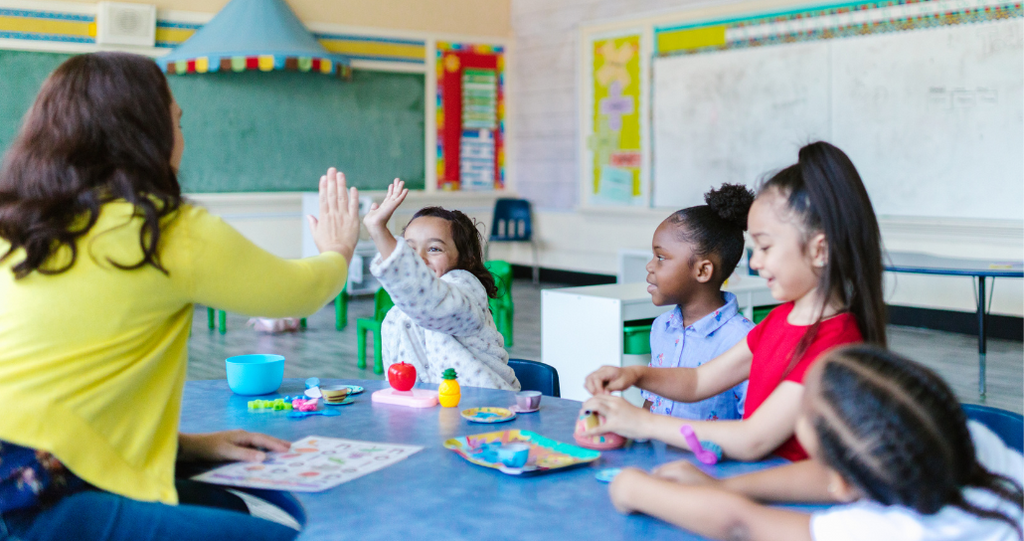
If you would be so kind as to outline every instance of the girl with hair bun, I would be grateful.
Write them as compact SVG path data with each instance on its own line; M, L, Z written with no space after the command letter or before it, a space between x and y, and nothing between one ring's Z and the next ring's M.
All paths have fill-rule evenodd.
M739 313L736 295L720 290L742 256L748 210L755 195L744 186L726 184L705 194L707 204L681 209L665 219L655 232L652 243L653 257L647 265L649 292L655 305L674 307L654 320L651 332L651 368L655 370L680 367L696 368L725 352L745 337L754 325ZM656 414L703 421L741 419L746 389L744 382L715 396L694 403L678 402L643 389L646 409Z
M685 460L665 465L648 474L634 468L622 472L609 487L612 501L621 512L646 512L703 536L715 539L785 539L789 541L846 541L869 540L902 541L1021 541L1022 536L1024 457L983 424L968 420L953 392L941 378L926 367L878 347L861 344L833 350L809 370L805 380L806 388L796 425L796 435L811 459L726 479L713 479ZM813 502L840 504L812 514L766 506L756 502Z
M686 449L690 448L680 430L687 423L700 440L715 443L725 457L754 462L772 453L795 462L808 456L793 436L806 372L823 353L836 346L865 341L885 347L885 308L882 296L882 261L879 228L868 195L852 162L840 149L821 141L801 148L798 163L779 172L763 184L748 213L749 233L756 248L749 264L766 279L773 297L782 303L731 349L697 368L603 367L587 377L586 387L594 396L583 407L605 416L605 422L582 435L593 436L612 431L626 437L657 439ZM679 402L697 402L734 387L748 379L743 420L712 423L697 421L688 423L642 411L610 393L634 386Z

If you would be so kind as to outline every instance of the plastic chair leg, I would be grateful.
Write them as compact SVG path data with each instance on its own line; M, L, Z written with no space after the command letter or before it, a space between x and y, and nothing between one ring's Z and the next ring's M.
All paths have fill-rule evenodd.
M539 261L537 244L535 240L531 240L530 242L532 250L533 259L532 278L534 284L539 284Z
M379 375L383 374L382 343L382 332L379 328L372 331L374 343L373 342L374 360L374 373Z
M513 346L513 311L509 308L506 307L501 310L499 326L499 330L505 340L506 347L510 347Z
M366 333L368 329L364 328L357 320L357 368L364 369L366 368L366 362L365 358L366 354Z
M336 329L340 331L344 329L347 325L347 292L344 288L335 300L336 322Z
M218 312L219 334L226 334L227 327L226 326L226 311L220 310Z
M215 309L209 306L207 310L208 320L208 326L210 330L214 330L216 326L215 323Z

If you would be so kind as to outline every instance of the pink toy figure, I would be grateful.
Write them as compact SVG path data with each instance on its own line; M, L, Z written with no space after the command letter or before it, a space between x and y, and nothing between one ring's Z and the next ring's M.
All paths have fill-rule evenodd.
M603 421L597 413L589 410L585 410L581 412L577 422L574 434L574 438L577 444L586 448L598 450L609 450L621 448L625 445L627 439L622 436L611 432L598 436L586 437L580 435L585 431L593 428L599 426Z
M293 409L298 411L305 412L309 412L317 410L318 399L305 399L297 398L292 401Z
M680 432L686 440L692 451L700 462L707 465L714 465L721 459L722 453L721 449L717 444L708 441L704 442L699 441L695 433L690 425L684 425L680 428Z

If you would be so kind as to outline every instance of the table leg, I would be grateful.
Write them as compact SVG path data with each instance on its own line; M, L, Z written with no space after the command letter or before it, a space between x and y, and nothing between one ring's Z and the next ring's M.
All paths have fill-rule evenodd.
M983 398L986 393L986 320L987 316L986 309L986 290L985 292L986 281L984 276L978 276L978 296L977 300L978 304L978 329L979 371L979 393Z

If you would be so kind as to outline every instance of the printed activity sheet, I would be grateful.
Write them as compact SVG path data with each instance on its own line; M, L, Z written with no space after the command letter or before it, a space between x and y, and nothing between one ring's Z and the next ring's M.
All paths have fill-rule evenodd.
M268 459L261 463L232 463L193 477L194 480L221 485L304 492L316 492L325 490L394 464L421 450L420 446L379 443L325 437L309 436L293 443L288 453L268 453Z

